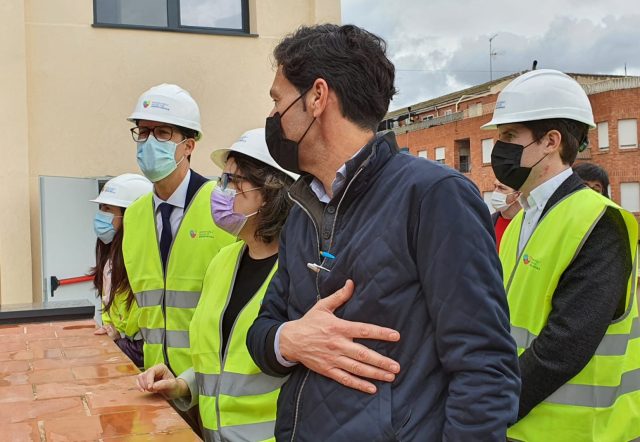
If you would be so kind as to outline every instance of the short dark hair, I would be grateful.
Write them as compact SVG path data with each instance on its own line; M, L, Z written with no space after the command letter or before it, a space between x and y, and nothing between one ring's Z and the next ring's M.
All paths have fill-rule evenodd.
M192 138L197 141L199 140L201 136L200 132L197 131L193 129L191 129L176 125L175 127L179 130L182 135L187 139Z
M362 128L375 131L388 110L390 100L397 93L394 86L395 68L386 55L386 42L376 35L354 25L323 24L312 26L303 26L284 38L274 49L274 55L277 65L282 67L283 75L302 93L311 87L316 79L322 78L337 95L342 115L346 118Z
M259 220L255 234L255 238L264 242L269 243L278 239L293 202L288 198L288 190L294 180L284 172L246 155L236 152L231 152L228 158L233 158L241 175L247 179L253 186L260 188L264 203L258 214Z
M608 175L605 169L595 164L587 162L583 162L573 166L573 171L584 181L596 181L600 183L602 187L602 193L605 197L609 197L608 193L609 179Z
M560 133L562 138L561 143L560 157L564 164L571 165L575 162L580 146L584 143L588 144L588 135L589 125L574 120L563 118L554 118L523 122L521 123L531 131L535 140L538 141L548 132L552 130L556 130Z

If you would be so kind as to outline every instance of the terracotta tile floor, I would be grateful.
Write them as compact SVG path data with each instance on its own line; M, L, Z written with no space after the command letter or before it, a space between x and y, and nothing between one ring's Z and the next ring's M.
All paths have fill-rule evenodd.
M108 337L92 335L95 328L93 320L0 326L0 437L0 441L35 441L40 442L75 441L134 442L143 441L162 442L166 441L187 442L200 440L172 408L159 396L137 392L135 385L135 376L139 371Z

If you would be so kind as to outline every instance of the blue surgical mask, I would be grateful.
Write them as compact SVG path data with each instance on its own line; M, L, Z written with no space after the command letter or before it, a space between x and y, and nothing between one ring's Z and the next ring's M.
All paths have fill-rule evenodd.
M116 217L111 213L101 211L97 211L94 220L94 230L98 238L105 244L111 243L116 233L116 231L113 225L113 219Z
M184 159L184 157L178 162L175 161L175 154L177 146L188 139L186 139L177 144L170 141L158 141L154 136L150 136L144 142L138 143L137 150L137 160L140 168L145 176L154 183L163 179L170 175Z

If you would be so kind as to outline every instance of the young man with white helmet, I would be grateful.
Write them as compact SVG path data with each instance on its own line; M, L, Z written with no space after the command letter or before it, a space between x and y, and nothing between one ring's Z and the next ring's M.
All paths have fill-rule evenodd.
M218 250L234 241L233 237L215 226L209 214L211 193L215 184L190 169L190 157L201 134L200 115L198 105L188 92L176 85L164 84L151 88L140 96L133 112L128 120L136 124L131 130L137 149L138 164L143 172L153 183L153 192L141 198L126 211L125 219L124 257L132 289L140 309L139 325L144 339L144 368L160 363L166 364L175 374L179 374L191 365L189 353L189 324L199 299L206 267Z
M517 423L509 429L508 436L514 440L549 441L634 440L640 436L640 338L637 306L634 302L636 287L636 251L639 227L633 216L603 196L591 191L571 169L578 153L588 145L588 130L595 127L592 111L587 95L574 79L556 70L530 71L514 80L499 94L493 117L483 128L497 128L499 136L492 153L492 167L499 181L521 192L520 200L523 210L511 222L502 239L500 253L511 316L511 332L518 345L522 387Z
M96 330L95 334L108 334L128 357L138 366L143 366L143 343L138 324L138 309L129 282L123 259L122 247L123 233L122 218L128 207L136 200L152 190L152 183L144 177L136 174L127 173L111 179L103 187L98 197L91 201L100 205L94 219L94 230L97 236L96 247L96 265L90 273L94 278L94 286L97 290L102 302L102 326Z

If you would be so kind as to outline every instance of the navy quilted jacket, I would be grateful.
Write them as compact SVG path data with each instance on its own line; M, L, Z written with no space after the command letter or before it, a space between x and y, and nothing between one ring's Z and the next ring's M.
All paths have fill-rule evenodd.
M509 334L509 317L490 215L475 186L468 179L446 166L399 153L392 133L376 138L347 164L347 182L328 204L321 203L309 188L310 176L302 177L289 192L295 203L281 237L278 271L264 299L261 312L249 332L247 342L250 353L264 372L273 375L290 375L279 394L276 433L278 441L464 441L505 440L506 427L516 419L520 384L515 344ZM402 334L399 342L360 341L374 350L400 362L401 372L393 383L376 382L378 393L371 395L352 390L299 365L286 369L276 362L273 345L276 330L283 322L300 318L321 298L341 288L349 277L355 284L355 294L335 315L341 318L394 328ZM320 263L331 271L315 273L307 268L307 263ZM319 250L332 253L336 259L320 259Z

